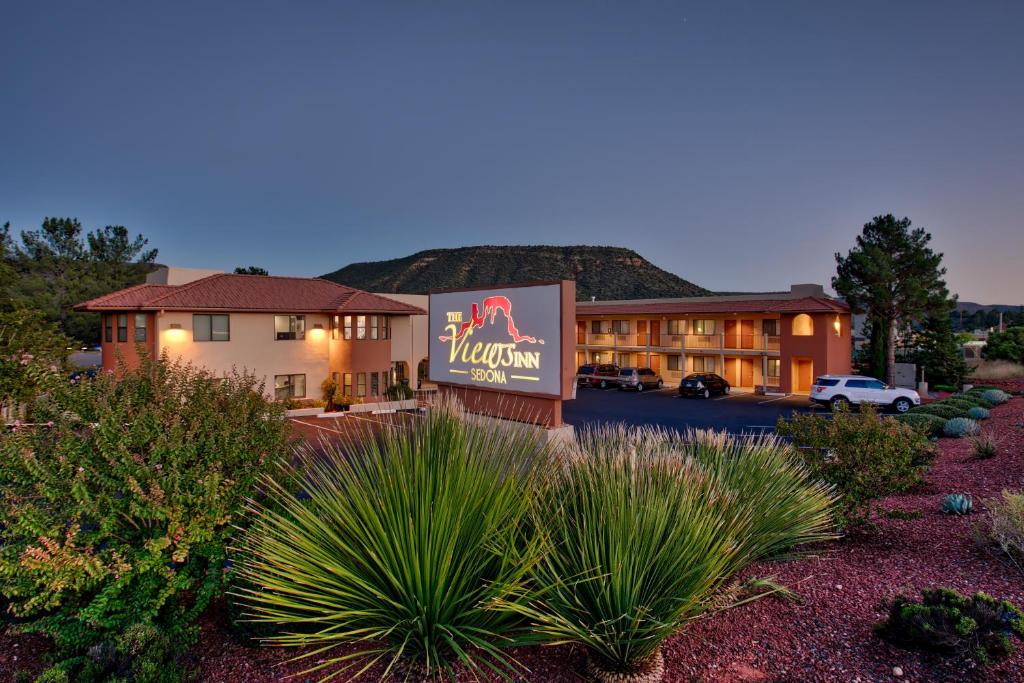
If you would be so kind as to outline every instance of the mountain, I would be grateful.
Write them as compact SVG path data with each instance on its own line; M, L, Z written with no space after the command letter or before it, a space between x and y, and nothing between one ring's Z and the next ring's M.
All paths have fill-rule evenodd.
M599 300L699 296L713 294L707 290L653 265L634 251L620 247L588 246L476 246L450 249L431 249L398 259L351 264L321 277L338 283L373 292L424 294L432 290L509 284L533 281L565 279L576 280L577 300L589 300L592 296Z
M973 302L957 301L957 310L968 314L972 314L980 310L1002 312L1021 312L1024 306L1018 305L996 304L980 304Z

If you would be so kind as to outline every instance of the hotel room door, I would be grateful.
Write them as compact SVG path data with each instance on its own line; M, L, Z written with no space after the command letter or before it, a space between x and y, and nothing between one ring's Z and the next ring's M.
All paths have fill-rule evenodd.
M737 321L735 320L726 320L724 327L724 342L726 348L738 348Z
M751 358L741 358L740 385L744 387L754 387L754 360Z

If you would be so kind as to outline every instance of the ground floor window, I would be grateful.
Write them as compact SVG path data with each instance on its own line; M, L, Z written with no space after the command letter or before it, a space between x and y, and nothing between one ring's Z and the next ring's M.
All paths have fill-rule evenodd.
M109 343L113 341L113 322L114 316L108 315L104 316L105 320L105 341Z
M668 355L667 358L667 369L670 371L679 371L681 368L681 357L678 355Z
M692 361L693 365L692 371L700 373L701 372L708 373L715 372L715 358L711 356L694 356Z
M279 400L285 400L295 398L304 398L306 395L306 376L303 374L292 374L288 375L275 375L275 397Z
M370 375L370 396L380 396L379 376L377 372L371 372Z
M148 323L146 314L136 314L134 317L134 338L136 342L146 342L147 338L147 331Z
M366 397L366 373L357 373L357 397Z
M767 359L767 376L771 378L778 378L780 374L780 359Z
M128 330L128 316L125 314L119 314L118 317L117 342L127 342Z
M352 373L343 373L343 382L342 386L343 390L343 394L346 396L352 396Z

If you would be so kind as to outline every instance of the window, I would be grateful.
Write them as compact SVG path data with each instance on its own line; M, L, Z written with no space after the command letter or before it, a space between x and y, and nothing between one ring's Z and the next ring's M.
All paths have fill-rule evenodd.
M369 316L369 327L370 339L374 340L378 339L379 333L379 327L378 316Z
M840 380L839 379L819 377L815 380L814 384L821 386L837 386Z
M629 334L630 330L630 325L628 320L613 320L613 327L615 334L624 335Z
M342 386L343 390L343 394L347 396L352 396L352 373L343 373L343 382Z
M104 316L105 324L105 341L109 343L113 342L113 324L114 316L109 315Z
M366 315L356 316L356 340L362 340L366 338Z
M361 373L357 373L357 397L366 397L366 373L359 372Z
M145 314L135 314L134 319L134 340L137 342L146 342L147 336L148 316Z
M128 318L127 314L119 314L117 317L117 342L127 342L128 328Z
M767 359L767 377L778 378L780 375L780 359Z
M381 316L381 339L390 339L390 321L389 316Z
M811 317L808 314L802 313L794 316L792 323L792 334L795 336L809 336L813 335L813 322Z
M694 320L692 327L693 334L700 335L711 335L715 333L715 320L706 319L704 320Z
M867 380L857 379L851 379L846 381L845 386L848 388L867 388L868 384Z
M611 322L606 320L592 320L592 334L609 334L611 331Z
M340 315L335 315L331 317L331 339L336 340L339 338Z
M274 318L276 340L302 340L305 336L305 315L276 315Z
M708 356L693 356L693 372L701 372L710 373L715 372L715 361L714 357Z
M352 316L345 315L344 318L344 331L343 338L346 340L352 340Z
M668 355L667 358L667 369L670 371L679 371L681 358L679 355Z
M370 396L376 396L380 395L379 377L377 372L371 372L370 375Z
M275 375L275 397L279 400L285 400L295 398L304 398L306 395L306 376L303 374L293 374L289 375Z
M673 335L678 335L685 334L685 320L668 320L668 334Z
M769 336L778 336L779 332L778 319L766 319L762 321L762 333Z
M197 342L204 341L230 341L229 320L229 315L193 314L193 340Z

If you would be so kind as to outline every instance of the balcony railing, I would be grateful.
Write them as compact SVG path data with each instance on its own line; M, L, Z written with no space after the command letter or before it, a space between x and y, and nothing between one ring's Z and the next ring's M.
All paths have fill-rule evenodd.
M660 334L656 340L648 333L619 334L611 333L589 333L577 337L577 344L613 347L646 347L650 341L651 347L660 349L711 350L723 351L738 350L777 352L780 350L780 337L775 335L741 334L696 334L678 335Z
M720 335L711 334L699 335L689 334L685 336L685 347L688 349L717 349L722 348L722 340Z

